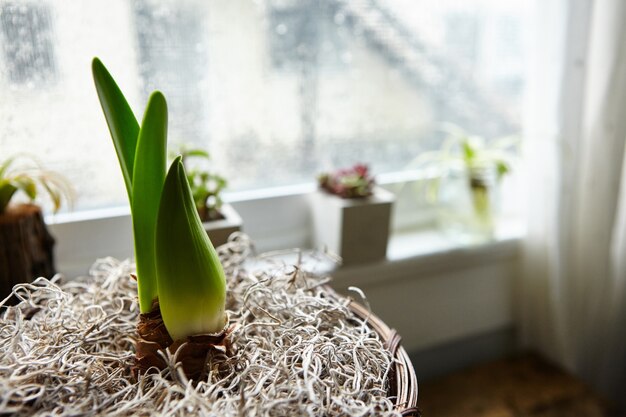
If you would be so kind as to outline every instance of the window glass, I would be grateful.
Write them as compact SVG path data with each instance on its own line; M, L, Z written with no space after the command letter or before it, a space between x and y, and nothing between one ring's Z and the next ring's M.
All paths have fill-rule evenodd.
M3 43L2 48L4 60L6 64L5 72L9 82L16 85L27 84L33 86L42 84L53 79L55 74L54 45L52 39L52 31L49 4L27 4L4 3L0 11L0 29L2 33Z
M113 74L140 119L148 96L155 88L165 92L170 110L169 141L208 148L212 155L212 168L228 178L230 191L310 182L320 170L361 162L370 163L375 174L402 170L421 152L437 148L442 142L441 124L451 122L472 133L493 137L519 132L526 81L524 71L528 57L525 38L530 26L527 1L328 0L241 0L217 1L95 0L69 3L61 0L19 1L0 0L0 159L17 152L28 152L71 179L78 192L77 209L126 204L125 189L91 79L90 60L98 55Z

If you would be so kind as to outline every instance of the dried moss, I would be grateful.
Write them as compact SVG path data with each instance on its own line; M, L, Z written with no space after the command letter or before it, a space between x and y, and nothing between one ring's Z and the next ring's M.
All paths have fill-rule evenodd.
M240 235L219 250L229 281L228 312L236 327L230 336L233 353L229 356L219 353L207 357L206 372L200 381L189 381L175 360L176 353L164 357L169 367L163 371L142 375L137 382L131 372L134 356L135 328L139 314L135 282L129 277L134 265L110 258L98 260L88 276L61 284L60 277L16 286L13 293L22 301L15 307L6 307L0 319L0 412L16 415L101 415L123 416L136 415L271 416L300 415L370 415L383 416L400 415L394 410L393 399L387 398L388 376L394 363L377 334L371 331L366 322L354 315L347 306L347 301L326 291L323 285L327 280L307 272L299 265L290 265L270 257L253 257L247 236Z

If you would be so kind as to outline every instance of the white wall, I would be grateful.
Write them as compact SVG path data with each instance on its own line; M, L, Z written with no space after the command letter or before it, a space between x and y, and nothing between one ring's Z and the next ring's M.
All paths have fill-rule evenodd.
M510 328L513 324L512 292L514 279L517 272L517 245L515 240L488 245L470 250L457 250L446 253L416 257L390 263L337 271L334 286L345 295L349 286L356 286L364 291L374 313L399 332L403 339L403 345L407 351L412 353L479 335ZM352 297L358 300L359 296L352 292Z

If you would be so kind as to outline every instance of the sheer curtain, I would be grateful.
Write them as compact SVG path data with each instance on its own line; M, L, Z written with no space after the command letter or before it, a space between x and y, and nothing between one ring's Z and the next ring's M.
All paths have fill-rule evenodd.
M542 9L544 29L537 28L544 57L534 67L537 83L533 88L538 94L532 99L528 135L529 139L528 160L530 177L529 202L529 231L525 246L524 269L517 293L520 335L524 345L538 350L569 369L600 390L618 399L626 380L626 222L626 174L624 159L626 134L626 2L619 0L575 0L568 2L545 2L551 6ZM558 20L558 16L564 16L562 32L550 24Z

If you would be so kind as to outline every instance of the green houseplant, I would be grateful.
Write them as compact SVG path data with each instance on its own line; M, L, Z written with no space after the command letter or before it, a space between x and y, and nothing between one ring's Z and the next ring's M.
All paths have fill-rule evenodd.
M491 238L494 231L499 202L499 191L502 180L512 171L517 159L515 149L519 142L518 137L510 136L489 140L482 137L468 134L458 127L450 125L445 128L449 138L444 141L440 150L425 153L417 157L411 164L429 172L432 177L427 184L427 197L438 204L439 218L442 227L467 240L480 241Z
M34 203L40 199L42 194L52 202L54 212L58 211L64 202L71 202L73 198L72 188L67 180L61 175L53 171L45 169L37 160L27 155L15 155L0 162L0 290L2 299L11 292L13 285L23 282L29 282L40 276L51 277L55 272L53 254L54 241L45 224L40 206ZM28 198L29 203L13 203L20 194Z
M96 88L118 157L130 203L134 237L138 292L141 315L137 328L139 336L136 349L136 370L141 372L153 367L161 368L166 365L158 352L187 342L189 347L180 358L188 375L198 375L202 370L195 359L203 356L224 338L228 320L224 311L226 292L225 276L215 250L202 225L188 181L181 156L176 158L166 174L167 122L167 105L163 94L157 91L150 95L141 125L137 121L121 90L99 59L93 58L92 70ZM207 338L198 343L188 338L198 336Z
M390 226L391 208L395 198L393 194L375 185L374 177L370 173L368 166L364 164L357 164L351 167L318 175L319 190L312 195L314 243L319 247L325 247L340 256L344 265L350 265L382 261L386 256Z
M116 84L100 60L94 59L92 66L95 84L127 184L134 233L136 265L111 258L99 259L90 270L90 276L68 281L41 278L13 289L20 301L15 307L6 308L6 300L0 302L0 331L11 336L0 340L0 383L6 393L0 413L19 415L49 414L64 415L112 414L124 416L139 415L205 416L266 415L336 415L391 416L416 414L417 387L412 365L398 335L367 309L334 292L327 284L329 278L308 271L299 250L289 251L299 259L291 265L274 253L256 256L253 242L241 233L216 252L202 227L181 157L176 158L165 173L167 106L162 93L152 93L140 126ZM128 276L136 271L137 286Z
M220 175L210 170L207 165L210 160L210 153L203 149L180 145L172 155L181 155L194 201L204 227L212 243L217 247L227 242L230 235L241 230L242 226L242 219L232 206L223 202L222 197L222 191L227 187L227 180Z

